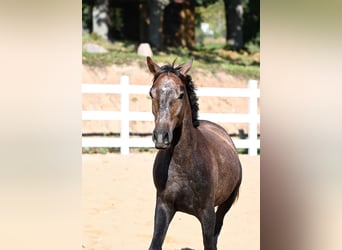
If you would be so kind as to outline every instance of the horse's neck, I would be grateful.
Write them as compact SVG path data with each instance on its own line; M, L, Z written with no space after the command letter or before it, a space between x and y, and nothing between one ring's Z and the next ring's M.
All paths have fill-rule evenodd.
M194 151L196 147L195 144L196 144L194 128L191 123L191 127L185 126L184 122L179 130L177 136L179 136L179 139L176 145L171 149L170 154L170 158L173 163L169 167L169 171L176 175L180 175L185 176L192 175L193 171Z
M184 157L187 153L191 154L192 149L196 140L195 141L195 136L196 130L193 125L192 119L192 115L190 105L187 105L186 109L184 113L183 121L180 127L176 130L177 143L174 148L176 155L179 153Z

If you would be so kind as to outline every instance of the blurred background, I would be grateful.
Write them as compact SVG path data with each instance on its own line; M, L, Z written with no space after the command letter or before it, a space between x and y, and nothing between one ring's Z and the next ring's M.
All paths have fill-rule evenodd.
M229 50L238 51L245 50L245 52L254 53L259 50L260 40L260 1L240 0L124 0L82 0L82 19L83 31L88 34L93 34L93 38L100 37L110 42L123 41L137 43L146 42L150 43L152 47L161 50L165 50L169 47L179 47L191 49L199 49L210 44Z
M178 57L180 62L193 56L198 64L197 67L202 67L210 70L217 69L229 70L231 74L246 77L258 78L260 62L259 50L260 46L260 2L247 0L198 0L194 1L188 0L178 0L174 1L162 0L129 0L125 1L119 0L83 0L82 8L83 43L95 43L105 48L108 52L95 55L88 49L83 50L83 63L90 65L99 65L119 63L128 63L138 58L136 50L140 43L149 43L155 57L159 60Z

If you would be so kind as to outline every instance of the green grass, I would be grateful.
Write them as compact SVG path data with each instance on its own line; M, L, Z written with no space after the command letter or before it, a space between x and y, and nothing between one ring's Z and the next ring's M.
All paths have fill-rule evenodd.
M156 61L167 62L172 62L176 57L179 64L187 61L191 58L194 58L194 66L204 71L210 72L225 71L235 76L243 78L250 78L259 79L260 69L259 57L255 54L259 52L255 49L256 53L249 53L245 51L236 52L225 49L225 43L212 41L202 46L198 46L191 50L187 48L177 47L179 48L166 48L162 50L153 50L154 58ZM136 54L138 44L127 41L108 42L93 34L91 35L83 32L83 44L88 42L97 44L107 49L109 53L99 54L94 54L83 51L82 63L87 65L96 66L104 66L114 64L131 64L134 62L139 62L139 66L146 67L141 58L142 57Z
M112 153L116 153L120 152L120 148L115 148L99 147L82 147L82 154L103 154Z

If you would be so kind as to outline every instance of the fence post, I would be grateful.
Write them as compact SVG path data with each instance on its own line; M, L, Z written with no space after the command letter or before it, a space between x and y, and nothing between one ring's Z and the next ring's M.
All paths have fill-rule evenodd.
M252 156L256 156L257 154L258 147L257 143L258 137L257 125L258 125L257 119L258 111L258 106L257 85L257 80L249 80L248 83L248 87L250 92L249 101L249 114L251 119L250 119L248 131L248 137L249 143L248 154Z
M120 77L121 98L121 129L120 133L121 145L120 150L121 154L125 155L129 154L129 77L124 75Z

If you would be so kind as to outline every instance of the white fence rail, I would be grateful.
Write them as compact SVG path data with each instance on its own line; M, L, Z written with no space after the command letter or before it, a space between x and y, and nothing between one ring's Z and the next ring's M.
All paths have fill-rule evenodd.
M129 125L130 121L153 121L154 119L151 112L130 112L129 107L129 94L147 94L151 86L134 85L130 85L128 76L122 76L119 84L114 85L110 84L82 84L82 93L99 94L121 94L121 107L120 111L96 111L82 110L82 120L114 120L121 121L121 125L120 138L96 138L82 137L82 147L119 147L121 154L129 154L129 147L155 147L151 138L130 138L129 133ZM260 90L258 89L256 80L249 80L248 84L248 88L215 88L199 87L196 92L198 96L242 97L247 97L249 105L248 114L199 113L199 118L216 122L248 123L248 139L233 140L237 148L247 148L250 155L257 155L257 151L260 146L260 141L258 137L257 127L260 122L260 116L258 113L258 99L260 96Z

